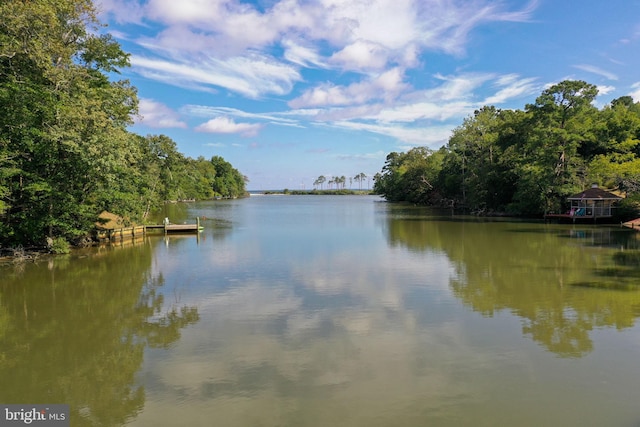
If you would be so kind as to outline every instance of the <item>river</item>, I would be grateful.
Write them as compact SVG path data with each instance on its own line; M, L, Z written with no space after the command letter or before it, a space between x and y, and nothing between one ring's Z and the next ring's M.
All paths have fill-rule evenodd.
M167 205L159 217L179 223L200 217L204 230L200 235L148 236L133 244L98 247L35 262L0 266L0 403L63 403L71 406L71 426L222 426L226 427L325 426L640 426L640 241L636 232L614 226L574 225L454 216L420 207L387 203L375 196L300 196L268 195L236 200Z

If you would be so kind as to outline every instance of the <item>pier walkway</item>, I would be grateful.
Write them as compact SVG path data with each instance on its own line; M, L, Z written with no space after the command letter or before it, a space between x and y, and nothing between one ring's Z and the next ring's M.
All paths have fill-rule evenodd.
M164 234L173 233L198 233L204 229L200 224L199 218L197 218L195 224L172 224L167 222L163 224L154 224L114 228L102 228L97 230L96 235L97 239L101 241L107 240L111 241L120 240L127 238L135 238L143 236L147 234L147 232L163 232Z

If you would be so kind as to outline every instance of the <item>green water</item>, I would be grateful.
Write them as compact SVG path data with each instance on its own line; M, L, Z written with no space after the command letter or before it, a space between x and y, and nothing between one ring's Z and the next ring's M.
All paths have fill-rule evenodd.
M149 236L133 245L94 248L68 256L0 267L0 403L66 403L72 408L71 426L580 426L639 426L640 420L640 243L637 233L614 226L581 226L453 217L421 208L389 204L371 196L254 196L249 199L169 205L159 217L169 216L172 222L194 221L198 215L205 230L198 236Z

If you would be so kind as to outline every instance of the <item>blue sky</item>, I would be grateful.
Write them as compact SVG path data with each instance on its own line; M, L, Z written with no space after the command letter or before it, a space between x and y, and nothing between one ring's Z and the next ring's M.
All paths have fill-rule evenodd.
M598 108L621 96L630 95L640 102L640 0L254 0L96 0L101 16L109 31L131 55L131 66L121 74L139 89L140 115L131 131L141 134L164 134L176 141L179 151L190 157L221 155L249 178L249 190L312 188L318 175L353 177L361 172L371 176L381 170L388 152L405 151L416 146L438 148L446 144L451 131L482 105L522 109L550 85L566 79L580 79L599 86Z

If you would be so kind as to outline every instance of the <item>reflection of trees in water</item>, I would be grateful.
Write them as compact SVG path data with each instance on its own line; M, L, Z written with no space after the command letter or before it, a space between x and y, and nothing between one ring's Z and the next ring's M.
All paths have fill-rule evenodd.
M591 351L593 345L588 333L595 327L610 326L625 328L633 325L640 305L640 287L636 285L640 270L640 261L629 267L620 261L621 255L613 256L613 251L604 249L599 244L609 247L627 247L626 239L635 237L627 233L619 234L606 229L593 229L579 235L562 227L537 224L486 221L482 222L438 221L416 215L397 219L392 216L387 225L388 239L391 244L404 246L413 251L443 251L456 267L457 275L449 282L455 295L475 310L491 317L495 311L506 309L524 319L523 332L556 354L568 357L579 357ZM622 288L633 292L620 292Z
M163 312L162 277L147 277L153 254L147 245L115 250L104 257L94 256L69 262L53 262L27 266L23 272L2 271L3 282L0 286L0 384L0 401L7 403L65 403L71 406L72 425L95 425L120 426L141 410L145 402L144 388L135 386L135 375L142 365L144 347L165 347L179 338L181 328L199 320L196 308L179 306Z

